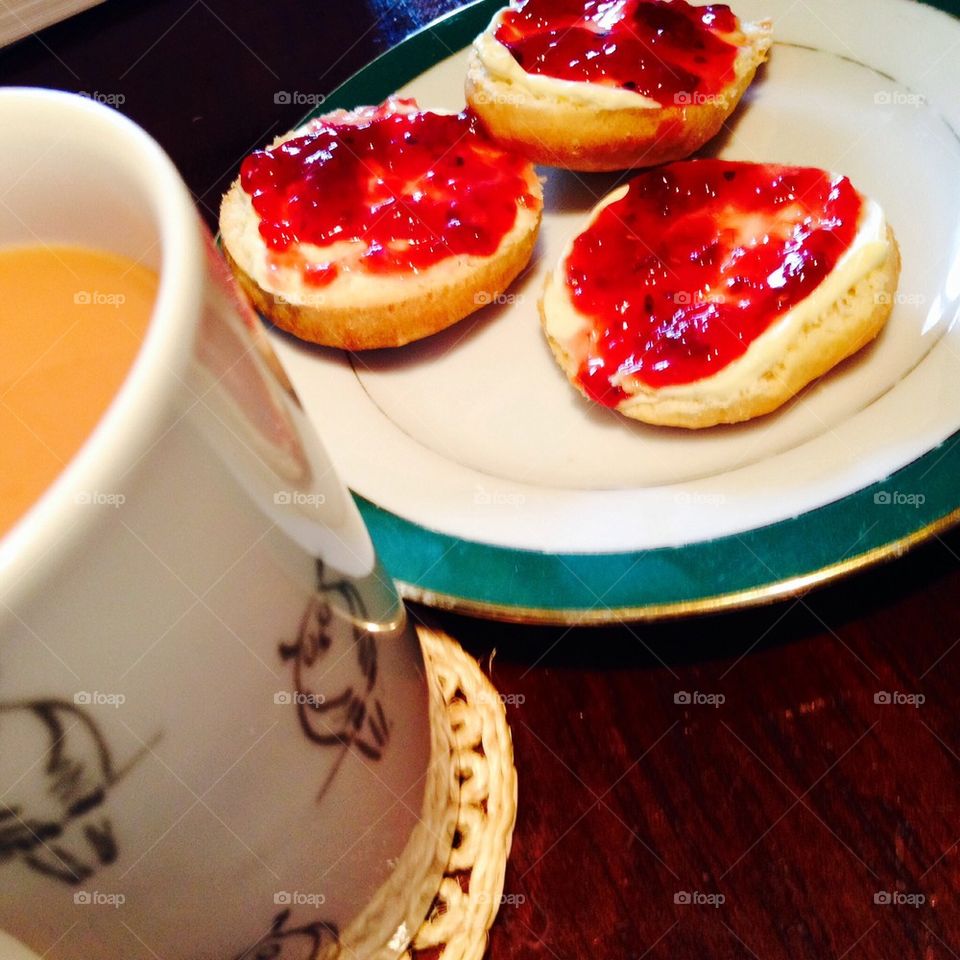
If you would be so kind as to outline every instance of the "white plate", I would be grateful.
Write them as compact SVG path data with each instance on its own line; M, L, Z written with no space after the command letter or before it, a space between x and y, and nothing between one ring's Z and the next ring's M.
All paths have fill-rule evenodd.
M593 206L622 176L580 175L545 168L546 206L541 237L532 264L501 305L491 305L443 334L404 348L350 356L305 345L274 331L277 351L348 484L367 501L407 522L392 530L419 528L442 535L438 543L471 543L548 556L630 554L693 545L773 525L852 495L922 457L960 428L960 139L960 22L908 0L743 0L735 6L742 18L773 17L776 41L769 60L722 135L701 154L822 167L847 174L859 189L880 201L899 240L904 261L898 299L887 328L877 343L827 376L778 413L744 425L692 433L639 425L581 399L558 370L540 331L537 303L546 273ZM414 536L415 563L394 541L384 544L412 594L509 616L530 609L585 613L595 607L599 618L726 594L721 574L673 596L628 590L611 606L594 586L597 603L569 607L550 582L518 599L483 590L481 570L450 570ZM351 96L394 83L426 107L461 109L465 49L446 57L408 83L412 58L461 42L497 8L483 2L444 19L361 72L324 106L354 106ZM821 570L824 558L811 556L793 575ZM938 518L916 512L917 529Z

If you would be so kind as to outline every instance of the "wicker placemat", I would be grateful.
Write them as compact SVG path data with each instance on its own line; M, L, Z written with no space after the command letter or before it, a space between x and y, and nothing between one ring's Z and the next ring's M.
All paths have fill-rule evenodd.
M440 888L427 916L403 957L417 960L480 960L486 948L487 936L501 902L506 863L511 844L517 804L517 782L511 736L502 699L475 661L449 636L421 625L418 631L428 667L446 705L454 746L454 764L461 783L460 802L453 848Z

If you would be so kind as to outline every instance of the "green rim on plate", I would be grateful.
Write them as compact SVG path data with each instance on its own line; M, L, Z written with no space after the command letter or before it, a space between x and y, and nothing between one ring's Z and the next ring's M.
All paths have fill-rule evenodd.
M787 520L736 535L676 547L612 554L550 554L466 541L416 524L354 494L381 559L408 598L483 616L539 623L608 622L617 619L646 619L745 606L789 596L872 563L895 556L960 520L960 437L960 432L886 479L835 502ZM479 0L434 22L392 48L336 89L310 117L332 109L379 102L432 66L469 44L502 5L502 0ZM956 15L956 0L941 0L928 4Z

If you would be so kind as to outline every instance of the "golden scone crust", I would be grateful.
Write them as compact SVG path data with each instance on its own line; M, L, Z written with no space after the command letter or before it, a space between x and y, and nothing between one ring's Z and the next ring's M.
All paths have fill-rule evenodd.
M441 331L499 297L528 264L536 242L542 211L542 185L530 164L526 177L533 205L518 204L516 222L491 256L457 255L445 259L416 274L385 277L355 273L348 278L339 276L326 287L305 286L295 269L275 273L267 267L267 249L258 232L259 218L237 178L223 198L220 213L220 228L224 254L239 283L258 311L276 326L312 343L349 350L360 350L400 346Z
M536 163L579 171L604 171L653 166L687 157L716 135L735 109L767 55L772 42L772 23L766 20L744 25L748 41L736 58L736 78L719 93L700 102L659 107L609 108L588 106L563 94L567 82L558 81L556 95L546 96L490 74L475 48L471 51L465 88L467 103L480 118L492 137L502 144L522 152Z
M694 429L746 421L769 413L778 408L808 385L877 337L890 317L899 278L901 262L899 248L892 229L887 226L888 252L886 259L858 282L840 299L797 331L779 358L758 376L740 384L736 390L724 397L711 397L706 401L695 398L665 396L657 389L636 383L631 394L615 408L625 416L650 424ZM578 363L558 341L548 333L548 318L541 300L540 307L544 329L557 362L577 389Z

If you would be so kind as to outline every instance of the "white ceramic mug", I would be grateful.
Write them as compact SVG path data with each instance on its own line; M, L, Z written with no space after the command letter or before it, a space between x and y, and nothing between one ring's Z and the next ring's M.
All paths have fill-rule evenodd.
M82 98L45 90L0 90L0 244L67 243L114 250L159 271L159 293L146 338L129 376L93 434L51 487L0 543L0 927L51 960L285 958L393 956L403 949L427 909L451 840L449 757L432 710L421 651L349 497L308 424L255 318L238 295L172 163L145 133L114 111Z

